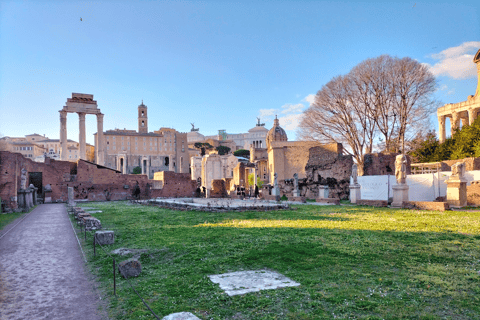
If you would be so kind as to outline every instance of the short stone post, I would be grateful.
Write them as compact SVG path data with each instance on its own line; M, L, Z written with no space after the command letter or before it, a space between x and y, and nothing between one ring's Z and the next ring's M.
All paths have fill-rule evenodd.
M293 176L294 180L294 184L293 197L300 197L300 191L298 189L298 175L296 172Z
M328 199L329 197L329 189L328 185L320 185L319 188L319 193L318 197L321 199Z
M446 202L452 207L460 207L467 206L467 191L466 186L467 182L464 177L465 171L465 163L461 162L456 162L452 167L452 174L449 179L445 182L447 183Z
M51 195L52 193L52 189L50 184L47 184L44 188L44 203L51 203L52 201Z
M72 187L68 187L68 206L74 207L75 206L74 195L74 188Z

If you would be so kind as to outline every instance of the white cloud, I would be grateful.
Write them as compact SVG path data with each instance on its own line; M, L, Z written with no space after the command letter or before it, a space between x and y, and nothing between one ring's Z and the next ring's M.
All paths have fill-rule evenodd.
M280 124L280 125L283 129L291 131L295 131L297 128L300 122L303 115L302 113L298 114L293 114L282 117L279 118Z
M443 90L442 91L447 89L449 87L445 84L443 84L439 89L439 90Z
M314 102L315 98L315 94L309 94L308 96L304 98L304 101L308 102L310 105L311 106Z
M282 109L281 113L284 114L296 113L301 112L304 107L305 107L303 104L299 103L299 104L292 105L294 104L286 104L281 107Z
M456 47L449 48L431 56L434 60L440 60L432 66L426 63L430 70L435 76L441 75L445 75L454 79L464 79L474 77L477 75L476 67L473 61L474 55L480 46L480 41L473 41L469 42L466 42Z

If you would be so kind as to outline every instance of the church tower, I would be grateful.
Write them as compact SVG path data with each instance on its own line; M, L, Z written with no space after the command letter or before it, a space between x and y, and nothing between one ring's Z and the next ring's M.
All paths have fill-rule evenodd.
M138 132L141 133L148 133L148 123L147 110L147 106L143 105L143 99L141 105L138 106Z

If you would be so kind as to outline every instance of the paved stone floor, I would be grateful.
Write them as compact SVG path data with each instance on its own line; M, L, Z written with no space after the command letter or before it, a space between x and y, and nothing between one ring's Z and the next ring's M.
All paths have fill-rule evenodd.
M89 274L86 270L84 260L68 218L64 204L42 204L33 210L29 216L3 237L0 241L0 320L15 319L107 319L106 312L99 309L100 303ZM10 229L14 224L10 224L3 229Z

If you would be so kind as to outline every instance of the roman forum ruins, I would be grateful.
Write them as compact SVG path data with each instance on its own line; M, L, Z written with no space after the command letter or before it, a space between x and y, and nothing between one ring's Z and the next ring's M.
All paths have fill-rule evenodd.
M473 61L476 65L478 78L477 87L475 95L468 96L467 101L453 104L447 104L437 109L437 113L439 126L439 142L442 143L446 140L445 123L446 118L450 118L451 130L452 135L460 125L460 120L462 125L466 124L471 125L477 117L480 110L480 50L478 50L474 57Z
M67 98L66 104L60 112L60 144L61 160L68 161L67 130L67 113L77 113L79 117L79 145L80 153L79 158L86 161L86 142L85 119L86 114L93 114L97 116L97 131L95 151L96 154L97 164L104 165L103 144L103 118L104 114L102 114L91 94L86 94L72 93L72 98Z

